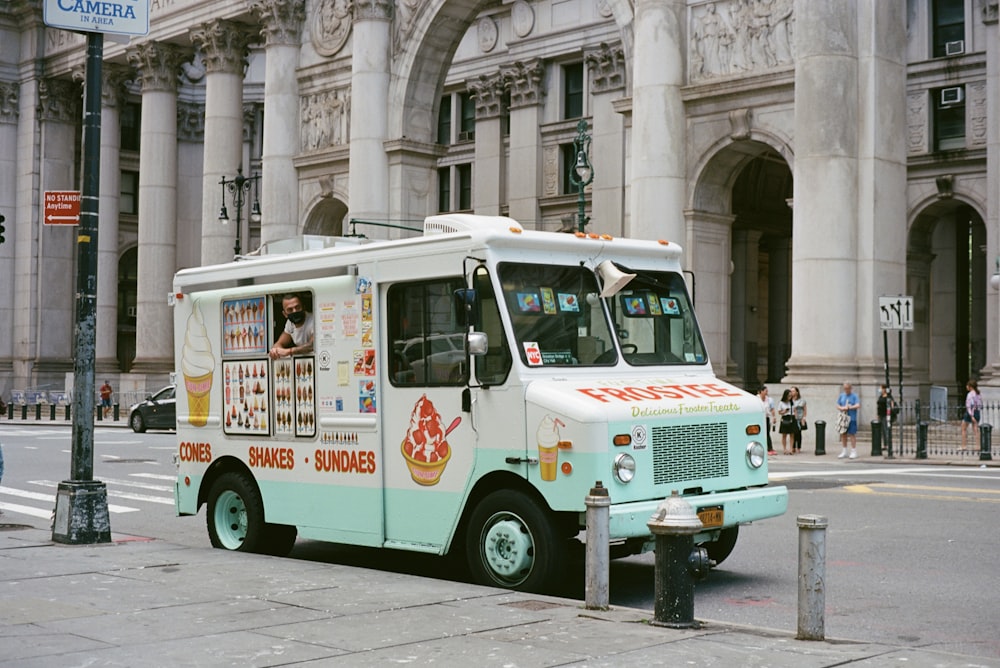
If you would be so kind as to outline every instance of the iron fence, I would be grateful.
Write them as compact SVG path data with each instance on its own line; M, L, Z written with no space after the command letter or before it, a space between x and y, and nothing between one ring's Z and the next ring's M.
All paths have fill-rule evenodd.
M925 403L916 400L900 403L900 412L892 428L892 442L894 455L917 455L919 431L926 428L926 451L928 456L973 456L979 453L981 445L981 433L977 434L968 422L965 428L965 448L963 452L963 416L966 412L964 403ZM1000 402L985 402L981 415L980 424L995 426L1000 418ZM994 457L997 453L997 448L990 437L990 452ZM884 454L887 446L883 442L882 449Z

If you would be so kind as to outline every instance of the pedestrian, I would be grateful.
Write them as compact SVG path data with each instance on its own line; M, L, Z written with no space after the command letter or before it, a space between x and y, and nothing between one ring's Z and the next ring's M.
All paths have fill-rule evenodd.
M969 380L966 385L967 393L962 421L962 444L961 451L966 451L967 433L968 426L971 424L973 433L973 450L978 449L979 435L979 425L981 418L981 413L983 406L983 401L980 393L978 389L978 384L976 380Z
M842 387L842 391L837 400L838 414L838 429L841 439L842 451L837 458L849 457L851 459L857 459L856 438L858 423L858 410L860 406L858 395L853 392L851 383L845 382ZM850 442L850 452L847 446Z
M758 391L758 396L761 400L766 422L767 448L769 454L774 455L775 451L773 447L771 432L774 428L775 420L775 408L773 400L768 393L768 388L763 384Z
M779 433L781 434L783 454L787 455L794 454L794 446L796 434L799 430L793 410L792 393L790 389L785 389L778 405L778 413L780 417Z
M112 405L112 401L113 389L108 380L105 380L103 385L99 389L102 410L104 418L107 418Z
M877 409L876 414L880 424L883 443L888 443L887 434L891 427L892 419L895 413L895 403L891 393L891 389L884 383L880 385L880 393L877 402Z
M792 411L795 418L797 429L794 434L795 438L792 451L796 453L801 452L802 442L802 431L807 430L808 426L807 419L807 403L802 397L799 388L791 387Z

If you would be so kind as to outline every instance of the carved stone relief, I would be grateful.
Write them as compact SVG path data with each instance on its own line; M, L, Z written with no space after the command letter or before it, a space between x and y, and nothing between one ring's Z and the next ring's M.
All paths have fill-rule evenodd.
M505 85L511 90L511 100L510 104L512 109L541 103L544 93L542 86L542 80L544 76L544 67L537 58L526 62L518 61L509 66L502 68Z
M602 17L606 18L610 18L613 14L613 10L607 0L596 0L596 5L598 12Z
M928 135L928 100L926 91L916 91L907 95L907 152L911 155L924 153L928 151L927 139Z
M19 115L19 84L15 82L6 82L0 81L0 123L17 123Z
M503 94L505 87L503 76L499 73L492 75L482 75L477 78L467 82L467 88L473 95L476 105L476 119L482 119L499 117L503 110Z
M497 25L495 21L492 17L487 16L481 18L477 24L477 34L480 50L484 53L489 53L495 48L498 41L499 33Z
M969 147L985 146L987 142L987 87L985 81L976 81L967 85L968 97L968 116L969 122L968 143Z
M198 143L204 141L205 108L203 104L178 100L177 105L177 132L178 140Z
M543 184L544 196L555 196L559 194L559 146L545 146L543 152Z
M305 95L300 98L301 133L301 149L306 152L321 150L348 143L350 135L350 109L351 103L350 88L343 88Z
M609 45L602 42L597 49L585 52L585 59L590 77L590 88L592 93L596 94L620 90L625 87L625 65L623 48L619 45Z
M534 12L529 3L525 0L517 0L513 5L511 9L511 19L514 32L518 37L523 38L530 34L533 30L535 17Z
M412 33L415 27L417 17L421 9L421 0L398 0L398 3L395 16L395 28L393 44L395 54L402 51L404 45Z
M353 0L319 0L318 6L313 13L311 28L311 41L316 52L325 57L331 57L337 54L343 47L351 31L353 23Z
M793 0L730 0L717 2L709 2L692 8L690 12L689 80L693 82L719 77L764 71L793 63L793 31L794 27Z
M63 123L72 123L79 119L78 111L81 100L82 87L76 83L68 80L56 79L42 79L39 83L40 116L41 120Z

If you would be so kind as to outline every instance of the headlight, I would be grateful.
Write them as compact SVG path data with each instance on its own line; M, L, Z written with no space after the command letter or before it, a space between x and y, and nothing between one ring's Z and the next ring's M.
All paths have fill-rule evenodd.
M764 463L766 450L764 445L756 440L748 444L746 451L746 455L748 464L751 468L756 469L760 468Z
M613 471L616 478L623 483L628 483L634 478L636 465L633 457L628 454L622 453L615 458L613 466Z

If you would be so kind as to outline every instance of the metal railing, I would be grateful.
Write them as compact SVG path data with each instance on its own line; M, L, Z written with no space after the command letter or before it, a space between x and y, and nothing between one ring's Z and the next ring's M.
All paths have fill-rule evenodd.
M966 413L964 403L924 403L917 400L900 404L900 412L892 428L893 450L895 455L909 455L916 456L919 444L918 437L921 429L926 429L926 452L928 456L962 456L962 416ZM985 402L981 415L980 424L995 426L1000 418L1000 402ZM980 451L980 438L974 431L971 424L966 424L965 456L972 456ZM991 438L990 451L993 456L998 455ZM884 454L887 446L883 443L882 448ZM859 428L859 437L863 431Z
M47 420L69 420L68 408L72 406L73 394L71 389L66 391L41 388L12 389L5 401L7 410L2 417L14 419ZM119 419L127 419L129 407L144 400L149 396L160 390L162 386L152 388L115 392L112 398L112 404L118 406ZM95 414L101 412L99 393L95 393Z

